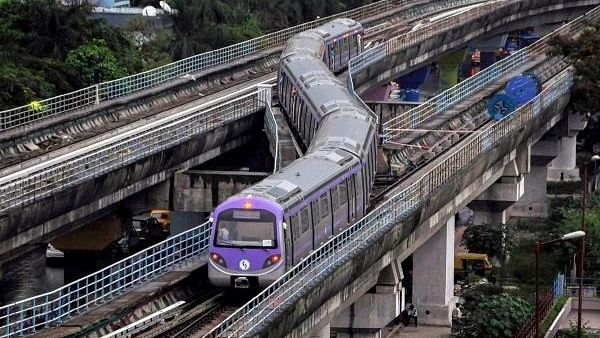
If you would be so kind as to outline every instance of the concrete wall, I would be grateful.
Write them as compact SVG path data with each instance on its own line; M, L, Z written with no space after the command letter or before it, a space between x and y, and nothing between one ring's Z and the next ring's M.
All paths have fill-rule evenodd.
M189 170L176 173L174 179L175 184L174 203L174 210L189 212L202 212L207 213L212 212L217 205L229 197L267 177L270 173L260 173L223 171L195 170Z

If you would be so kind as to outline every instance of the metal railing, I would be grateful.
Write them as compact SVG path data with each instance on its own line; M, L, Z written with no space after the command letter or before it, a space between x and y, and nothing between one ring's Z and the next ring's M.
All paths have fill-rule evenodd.
M99 176L153 154L182 143L201 133L212 130L265 108L264 92L269 89L256 85L172 115L167 118L149 123L139 128L126 132L75 151L55 158L0 178L0 212L16 207L20 207L85 181ZM275 80L270 78L269 83Z
M491 83L508 74L528 62L545 53L549 50L549 41L558 35L578 33L584 25L586 20L598 21L600 14L600 10L595 9L585 15L578 18L572 22L561 27L529 46L518 51L451 88L441 93L420 105L383 124L383 142L388 143L404 134L406 129L411 129L443 112L464 99L474 94ZM392 40L385 44L385 50L364 57L351 62L351 70L355 72L385 56L395 53L400 49L415 44L419 39L420 31L411 32ZM446 29L460 25L469 20L466 16L480 15L485 12L482 7L472 14L466 13L448 17L438 22L441 26L437 30ZM436 27L430 27L424 35L429 37L436 31Z
M140 284L144 283L165 273L177 266L182 266L203 255L208 247L210 232L210 224L206 222L194 228L174 236L98 271L50 292L0 307L0 337L14 337L32 333L47 327L60 325L74 316L84 313Z
M279 153L279 143L278 126L272 109L270 104L266 106L265 117L265 124L268 131L272 135L274 146L274 161L273 174L277 173L277 170L281 169L281 157Z
M565 288L564 279L564 275L558 274L554 280L550 290L540 295L539 313L540 319L540 324L544 321L560 296L564 293ZM536 315L535 310L530 317L523 323L521 327L514 335L515 338L530 338L535 336L536 324ZM545 333L541 332L541 336Z
M471 163L475 158L523 127L537 114L570 89L572 82L572 74L569 68L556 76L538 96L503 119L486 128L411 185L383 203L359 221L355 223L317 249L249 302L234 313L209 333L206 337L234 337L251 336L257 334L288 306L292 305L295 300L320 282L334 270L349 260L356 254L383 236L399 221L404 219L429 198L433 192L469 169Z
M414 3L424 2L424 0L382 0L358 8L322 18L219 49L199 54L159 67L137 74L87 87L73 92L47 99L33 102L29 104L0 112L0 132L35 122L45 118L62 114L78 109L87 108L105 101L144 90L187 75L203 71L260 52L283 45L292 36L302 31L316 27L336 18L347 17L360 21L391 10L396 7Z
M600 278L583 278L582 298L600 298ZM579 285L579 278L569 278L566 282L565 289L565 293L570 296L578 297Z

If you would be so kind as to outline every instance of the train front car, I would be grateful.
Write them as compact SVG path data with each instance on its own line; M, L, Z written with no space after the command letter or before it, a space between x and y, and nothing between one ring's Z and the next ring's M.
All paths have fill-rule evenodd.
M282 241L282 209L280 205L270 200L258 196L236 195L219 205L214 211L209 248L209 258L208 275L210 283L216 286L228 288L264 288L282 275L285 271L285 264L283 263L284 241Z

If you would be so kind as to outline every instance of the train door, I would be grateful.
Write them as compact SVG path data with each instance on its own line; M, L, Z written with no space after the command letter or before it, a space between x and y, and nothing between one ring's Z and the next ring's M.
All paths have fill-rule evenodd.
M345 228L350 221L349 214L349 209L348 194L346 181L345 180L340 183L338 187L338 191L340 207L340 216L343 217L340 223L340 229Z
M355 192L354 181L354 175L350 177L349 177L347 181L348 191L348 219L351 220L355 220L357 219L356 214L357 209Z
M331 208L329 193L327 192L320 196L320 204L321 218L326 232L328 238L334 233L333 226L333 214Z
M320 205L318 197L316 200L311 202L311 212L313 223L314 244L315 248L320 246L325 240L327 238L326 229L321 219Z
M293 233L292 228L292 223L290 217L285 217L284 221L286 225L283 229L283 233L285 244L285 249L286 265L288 268L294 265L294 257L293 253L294 249L292 234Z
M359 171L354 175L355 179L356 198L355 200L357 204L357 213L358 217L362 217L364 214L364 206L365 206L363 198L363 187L362 183L364 179L363 171Z

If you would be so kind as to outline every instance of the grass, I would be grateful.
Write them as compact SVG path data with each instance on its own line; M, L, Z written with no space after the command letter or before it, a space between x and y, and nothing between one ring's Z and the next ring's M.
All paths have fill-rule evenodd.
M549 312L545 319L542 323L541 328L541 334L542 336L546 334L546 333L557 316L562 309L569 297L565 295L563 295L558 298L553 307Z

